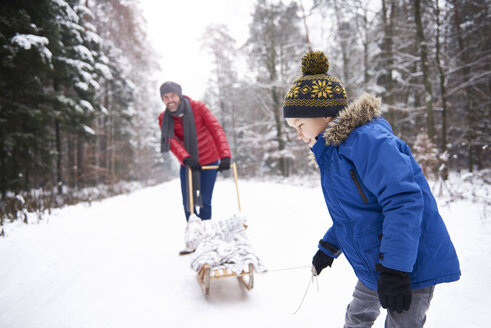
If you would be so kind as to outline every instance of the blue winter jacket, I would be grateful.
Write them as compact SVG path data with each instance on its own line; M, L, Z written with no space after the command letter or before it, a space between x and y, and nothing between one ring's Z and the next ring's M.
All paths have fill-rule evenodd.
M414 159L408 146L399 138L394 135L388 122L380 117L380 99L365 93L355 102L347 107L319 138L311 149L321 173L321 184L325 199L333 224L319 243L319 248L327 254L335 258L343 251L358 277L369 289L376 289L379 273L375 271L377 262L388 268L410 273L412 289L422 288L444 282L457 281L461 275L457 255L444 223L437 209L437 205L421 169Z

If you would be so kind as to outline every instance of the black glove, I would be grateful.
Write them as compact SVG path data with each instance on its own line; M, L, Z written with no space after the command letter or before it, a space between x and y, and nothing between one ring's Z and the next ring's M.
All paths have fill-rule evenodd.
M188 157L184 159L183 162L186 166L188 166L194 171L201 171L201 166L199 162L191 157Z
M217 170L220 172L230 169L230 157L225 157L221 159L220 162L219 166Z
M322 270L328 266L331 267L332 264L334 259L330 256L326 254L322 251L318 250L314 256L312 262L314 268L313 273L316 277L320 274Z
M405 310L409 310L412 298L411 285L409 273L387 268L377 263L377 271L381 273L378 283L378 288L377 290L380 302L383 308L401 313Z

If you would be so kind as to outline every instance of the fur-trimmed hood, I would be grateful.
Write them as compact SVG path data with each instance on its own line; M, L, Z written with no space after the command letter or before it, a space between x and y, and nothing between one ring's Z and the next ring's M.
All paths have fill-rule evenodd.
M338 145L347 139L349 134L356 128L365 124L371 121L375 118L381 116L381 99L375 97L368 93L364 93L354 102L349 105L339 113L339 117L330 123L323 136L326 142L326 145Z

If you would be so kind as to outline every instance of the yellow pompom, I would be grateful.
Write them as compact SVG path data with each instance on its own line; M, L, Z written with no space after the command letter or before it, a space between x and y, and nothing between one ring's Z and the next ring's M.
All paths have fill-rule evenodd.
M322 51L308 51L302 58L301 66L301 70L304 75L326 74L329 68L328 58L326 56Z

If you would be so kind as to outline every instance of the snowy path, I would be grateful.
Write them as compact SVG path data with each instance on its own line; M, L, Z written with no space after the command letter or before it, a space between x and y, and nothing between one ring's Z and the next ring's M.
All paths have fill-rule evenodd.
M307 287L309 272L308 268L271 272L255 276L255 288L248 292L233 277L212 281L210 297L203 297L195 276L189 265L193 255L180 257L176 254L183 246L184 220L180 204L179 182L174 181L89 205L78 205L55 211L48 222L15 228L8 237L0 240L0 328L131 327L300 327L341 327L356 279L345 259L341 257L319 279L319 293L312 285L299 313L293 315ZM318 240L330 224L319 188L260 182L239 181L243 211L249 220L248 236L257 253L270 270L309 265ZM427 327L486 327L486 314L491 304L491 223L479 219L479 206L464 201L441 209L461 260L463 276L460 282L438 286L428 316ZM236 209L234 184L229 180L219 180L215 194L215 217L229 217ZM374 326L383 327L382 317Z

